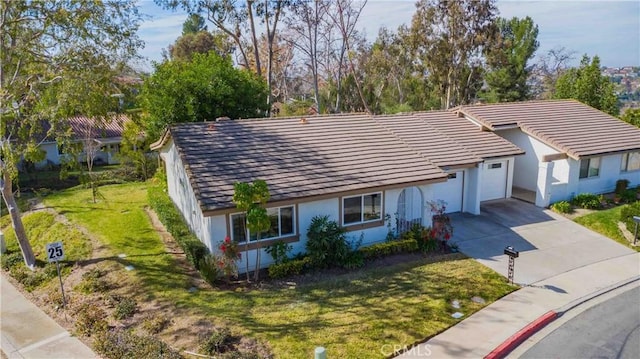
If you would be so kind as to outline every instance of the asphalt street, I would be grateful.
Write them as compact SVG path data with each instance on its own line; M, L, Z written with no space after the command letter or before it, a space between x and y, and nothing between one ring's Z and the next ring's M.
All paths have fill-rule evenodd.
M529 359L546 358L606 358L635 359L640 358L640 287L637 287L592 307L562 325L541 340L520 356Z

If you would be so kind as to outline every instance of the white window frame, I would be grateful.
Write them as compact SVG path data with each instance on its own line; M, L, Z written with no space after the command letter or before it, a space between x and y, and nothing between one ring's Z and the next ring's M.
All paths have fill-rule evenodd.
M383 192L378 192L365 193L360 195L342 197L341 202L341 219L342 225L347 226L363 224L376 222L380 221L384 218L383 207L384 201ZM364 196L370 196L373 195L380 195L380 218L365 220L364 217L365 213L364 208ZM361 213L360 217L360 221L345 223L345 200L353 198L360 198Z
M279 231L278 236L262 238L258 241L257 239L253 240L251 238L251 234L245 223L245 238L249 238L249 243L262 242L262 241L278 239L291 237L297 235L297 228L296 226L297 222L296 218L297 214L295 205L288 205L284 206L274 207L267 208L267 215L271 211L278 210L278 225ZM292 227L293 231L292 233L282 234L282 228L281 209L290 207L292 210ZM236 212L229 215L230 236L233 241L236 241L233 224L234 216L243 215L247 214L244 212ZM238 241L238 243L246 243L246 239L242 241Z
M585 159L581 159L579 163L579 179L584 179L595 178L599 177L602 161L602 157L592 157ZM591 166L592 160L594 160L597 159L598 161L597 171L598 171L596 175L591 175L591 168L596 168ZM588 161L587 170L587 174L584 178L582 175L582 165L583 161Z
M632 172L640 170L640 167L633 169L629 169L629 163L631 155L631 154L635 154L640 157L640 152L630 152L622 154L621 172Z

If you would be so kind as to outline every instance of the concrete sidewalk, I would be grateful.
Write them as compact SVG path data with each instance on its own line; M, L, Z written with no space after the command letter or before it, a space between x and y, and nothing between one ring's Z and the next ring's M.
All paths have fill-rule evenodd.
M571 270L529 285L495 302L430 340L415 347L403 354L398 358L418 358L422 357L441 358L483 358L515 333L549 311L557 310L601 290L632 279L640 277L640 253L631 253L608 259Z
M0 315L0 348L9 359L14 358L63 358L67 359L76 358L86 359L98 357L94 352L78 339L74 337L20 293L4 276L0 275L1 292Z

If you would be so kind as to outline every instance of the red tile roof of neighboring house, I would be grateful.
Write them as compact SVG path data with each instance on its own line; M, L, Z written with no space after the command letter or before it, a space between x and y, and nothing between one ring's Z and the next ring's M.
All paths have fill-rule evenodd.
M640 129L596 109L574 100L553 100L549 101L539 101L461 106L451 111L463 114L491 130L498 130L505 128L519 127L522 131L553 147L575 159L591 156L620 152L640 150Z
M68 122L72 132L72 138L79 140L87 138L87 136L98 139L113 138L117 138L122 137L125 123L130 120L124 115L119 115L101 120L98 120L84 116L77 116L69 118Z
M290 118L235 120L174 125L165 134L161 140L152 145L152 149L159 149L173 139L201 207L204 213L232 208L233 185L237 182L246 182L261 178L268 183L272 202L304 198L322 198L387 188L398 188L446 180L447 175L442 169L474 166L486 157L521 155L521 150L492 133L482 131L476 126L458 125L466 121L449 112L440 111L412 114L402 114L387 116L373 116L361 114L320 116ZM466 135L480 139L488 147L481 151L468 149L456 140ZM459 134L447 134L440 129L447 121L458 128Z

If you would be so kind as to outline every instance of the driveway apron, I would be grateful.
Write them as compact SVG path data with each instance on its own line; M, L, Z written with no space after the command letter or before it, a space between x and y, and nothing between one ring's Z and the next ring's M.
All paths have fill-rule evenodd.
M523 285L528 285L583 266L632 253L634 251L606 237L592 231L564 217L553 212L516 199L507 199L486 202L481 205L481 215L476 216L462 213L452 215L454 230L453 242L458 244L460 251L503 275L507 276L508 258L503 252L506 246L511 246L519 252L519 258L515 258L514 275L514 282Z

